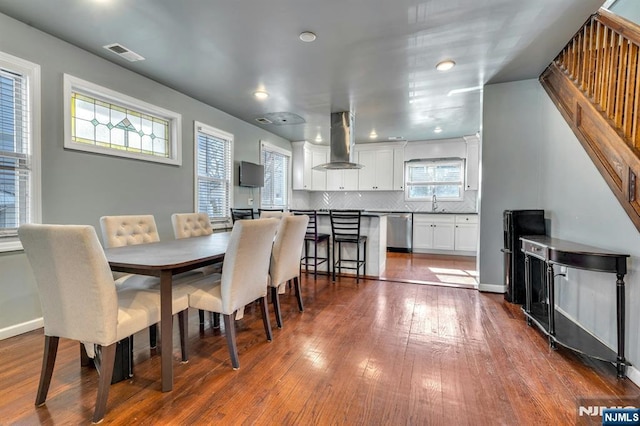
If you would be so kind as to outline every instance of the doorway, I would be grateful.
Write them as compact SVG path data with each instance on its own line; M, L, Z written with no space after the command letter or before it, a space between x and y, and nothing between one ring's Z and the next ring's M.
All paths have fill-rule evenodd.
M386 270L380 275L380 280L422 284L469 288L477 288L477 281L478 275L475 256L460 256L418 253L405 253L388 251L386 258Z

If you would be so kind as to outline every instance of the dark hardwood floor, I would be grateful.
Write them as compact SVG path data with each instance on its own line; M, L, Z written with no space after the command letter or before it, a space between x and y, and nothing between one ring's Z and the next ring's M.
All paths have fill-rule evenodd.
M589 360L563 349L550 350L545 339L533 328L527 326L519 307L505 302L502 295L482 293L469 289L369 280L340 279L335 284L325 277L302 276L305 311L299 314L292 290L282 296L284 329L274 328L274 341L266 343L258 307L248 307L244 318L237 322L241 369L234 371L231 366L223 333L208 326L200 331L195 310L191 312L189 332L190 362L181 365L178 345L174 351L174 391L160 393L160 357L148 349L148 332L138 333L135 338L135 377L111 386L104 424L183 425L199 424L384 425L482 425L575 424L579 399L585 397L640 398L640 390L628 380L618 380L612 365ZM37 409L34 405L43 348L42 329L0 341L0 425L65 424L89 424L98 385L95 370L79 366L78 343L62 340L46 405Z

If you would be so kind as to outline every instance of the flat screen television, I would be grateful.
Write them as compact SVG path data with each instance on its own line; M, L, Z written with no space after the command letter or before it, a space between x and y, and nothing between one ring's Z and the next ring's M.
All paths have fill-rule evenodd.
M264 187L264 167L263 165L251 163L252 162L240 161L239 185L245 187Z

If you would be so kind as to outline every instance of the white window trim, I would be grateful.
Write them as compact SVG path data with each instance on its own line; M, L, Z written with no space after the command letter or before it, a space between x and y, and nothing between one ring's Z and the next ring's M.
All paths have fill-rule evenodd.
M182 145L181 136L182 118L180 114L151 104L73 76L64 73L64 148L107 155L180 166L182 162ZM169 148L170 152L168 158L101 147L72 141L71 128L71 97L73 91L111 102L117 105L164 118L170 122Z
M422 198L410 197L409 195L411 186L428 185L447 186L457 184L452 182L442 182L438 183L432 182L419 182L409 183L408 179L409 175L408 169L411 164L420 163L429 163L450 164L457 163L455 164L460 164L461 170L460 193L460 197L437 197L437 201L463 201L464 197L465 183L464 179L465 164L465 160L461 158L450 158L446 159L427 159L411 163L411 161L405 162L405 201L416 201L420 202L425 201L431 201L433 197Z
M264 148L270 151L276 152L288 157L289 157L287 175L287 181L288 185L287 190L287 201L288 203L285 209L289 209L292 197L292 151L275 145L266 141L260 140L260 151L259 156L260 160L260 164L262 164L263 154ZM262 199L262 188L260 188L261 193L260 202L260 206L264 207Z
M229 202L229 206L233 207L234 191L234 184L235 180L234 173L234 135L211 126L194 120L194 129L193 142L194 149L193 164L194 170L193 174L194 178L194 212L198 212L199 207L198 186L198 132L201 131L216 137L230 141L230 154L231 158ZM229 219L221 218L211 218L211 223L224 222L230 221Z
M41 73L39 65L5 53L0 52L0 66L20 73L27 76L28 80L28 91L29 103L31 110L31 114L29 118L29 135L30 139L29 143L32 169L30 179L31 187L30 204L29 208L30 216L30 223L40 223L42 214L41 197L41 78ZM22 245L17 237L0 242L0 252L18 251L23 249Z

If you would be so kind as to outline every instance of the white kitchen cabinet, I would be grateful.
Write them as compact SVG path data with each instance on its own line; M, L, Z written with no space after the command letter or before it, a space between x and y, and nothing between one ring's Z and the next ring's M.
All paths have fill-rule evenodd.
M327 182L326 183L328 191L354 191L358 190L358 169L344 169L342 170L327 170L326 175Z
M358 190L393 190L394 169L393 171L394 163L393 149L366 149L358 151L358 161L363 167L358 174Z
M454 250L455 234L455 224L454 217L450 215L422 214L414 214L413 227L413 249L418 252L428 250Z
M312 170L316 166L328 162L328 147L324 146L313 145L304 141L300 142L292 142L293 164L293 180L292 184L293 190L306 190L323 191L327 189L327 175L326 171Z
M404 147L401 148L395 148L393 151L393 190L404 191Z
M465 190L479 190L479 139L474 136L472 137L465 137L467 144L466 151L465 184Z
M478 236L478 219L477 215L455 215L455 243L454 248L456 251L475 252L477 251Z

